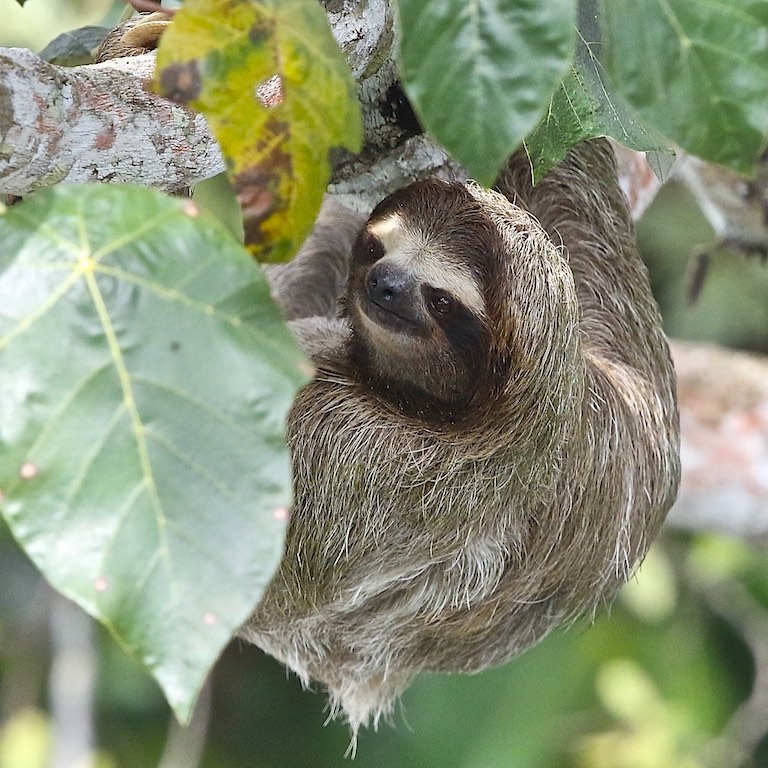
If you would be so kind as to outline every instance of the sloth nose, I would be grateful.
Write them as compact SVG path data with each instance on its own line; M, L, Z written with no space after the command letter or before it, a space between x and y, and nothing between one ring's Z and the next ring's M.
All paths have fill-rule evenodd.
M412 302L410 298L412 280L400 269L391 264L379 262L370 269L366 281L366 292L369 298L379 306L401 316L407 317L412 314Z

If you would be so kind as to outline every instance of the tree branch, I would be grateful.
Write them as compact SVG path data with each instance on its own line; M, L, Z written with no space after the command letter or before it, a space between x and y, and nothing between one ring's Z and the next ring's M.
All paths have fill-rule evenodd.
M97 181L136 183L173 191L214 175L224 168L220 151L202 116L148 92L147 87L154 65L154 55L146 55L73 69L48 64L26 49L0 49L0 193L23 196L38 188L62 182L71 183Z
M670 525L687 529L710 530L746 537L768 533L768 358L725 349L712 345L677 342L673 342L673 356L678 376L678 394L681 418L683 475L680 496L668 519Z
M23 196L35 189L62 182L75 183L97 181L137 183L173 191L211 177L225 168L218 148L207 127L204 118L148 91L155 55L149 54L71 69L48 64L26 49L0 49L0 194ZM435 175L454 178L463 174L441 147L419 132L397 82L397 70L392 54L393 16L388 0L356 0L342 4L335 0L324 2L335 38L345 54L353 74L358 81L364 128L364 150L357 156L346 155L338 161L330 191L351 207L364 211L409 180Z

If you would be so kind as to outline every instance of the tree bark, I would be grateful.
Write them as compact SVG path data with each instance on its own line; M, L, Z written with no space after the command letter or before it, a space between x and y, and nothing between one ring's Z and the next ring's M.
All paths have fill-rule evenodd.
M672 347L677 374L682 436L682 482L679 498L669 517L669 524L688 529L706 529L744 537L768 534L768 358L725 349L715 346L674 341Z
M155 64L152 54L71 69L48 64L26 49L0 49L0 194L23 196L36 189L58 183L77 183L94 181L136 183L173 191L214 175L224 169L221 153L202 116L148 92L148 84Z
M135 183L172 191L191 186L224 170L222 156L202 116L152 93L149 88L154 62L154 53L71 69L48 64L26 49L0 49L0 194L23 196L39 188L62 182L77 183L96 181ZM329 191L354 210L369 210L383 197L417 177L464 178L462 170L439 145L414 129L415 122L399 89L395 63L392 56L393 20L390 5L386 0L328 0L325 4L335 36L358 82L364 129L364 144L360 155L345 155L338 160Z

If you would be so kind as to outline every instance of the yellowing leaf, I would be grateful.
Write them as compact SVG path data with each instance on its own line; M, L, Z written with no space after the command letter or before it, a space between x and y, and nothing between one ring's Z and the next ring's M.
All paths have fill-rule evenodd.
M362 134L355 84L331 33L325 13L315 0L188 0L164 36L158 54L158 79L161 92L204 113L225 155L229 172L244 211L246 243L259 258L272 261L285 260L299 247L313 222L332 171L328 154L335 146L358 150Z

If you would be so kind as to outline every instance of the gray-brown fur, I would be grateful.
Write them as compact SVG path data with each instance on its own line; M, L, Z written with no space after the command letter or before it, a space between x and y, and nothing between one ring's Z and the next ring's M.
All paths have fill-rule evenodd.
M357 299L365 283L361 217L329 201L303 251L289 266L269 268L273 292L318 371L315 380L298 394L290 415L287 435L293 458L295 500L282 563L262 602L239 633L290 666L306 682L317 680L328 689L335 712L343 710L354 729L383 715L419 671L475 671L511 659L559 625L608 603L647 550L676 494L679 472L677 415L671 361L623 197L616 182L613 154L606 141L592 141L575 148L563 163L533 189L527 157L516 153L498 183L513 205L480 188L425 182L385 199L371 223L395 211L404 223L410 245L423 244L431 259L443 257L448 268L472 267L468 288L480 288L482 307L473 306L473 349L458 348L425 313L417 295L421 331L382 351L366 326ZM130 19L106 38L97 60L142 53L154 47L168 21L160 14Z
M306 680L320 681L355 729L387 712L414 675L422 671L475 671L511 659L563 622L594 611L616 593L653 540L676 494L679 473L677 416L672 365L624 200L616 182L612 150L606 141L582 143L534 189L526 156L516 153L498 184L515 205L478 188L414 186L401 194L401 213L431 248L436 243L449 260L470 259L484 300L484 348L467 377L461 354L451 358L447 340L428 324L422 336L406 336L389 369L385 360L372 364L356 303L355 258L344 318L335 317L335 296L324 305L326 317L305 317L291 324L319 368L316 378L298 394L290 415L287 435L293 458L295 500L281 568L241 634L281 660ZM420 395L418 382L440 375L448 380ZM448 199L454 194L464 199L454 219ZM436 349L444 361L432 371L430 355ZM415 375L400 358L424 366ZM314 276L301 292L322 287ZM307 263L292 278L296 286Z
M271 265L267 268L273 295L280 305L287 320L314 317L332 317L339 313L339 301L345 292L348 273L349 254L355 239L366 220L364 216L357 214L328 197L324 203L311 235L291 263L280 265Z

